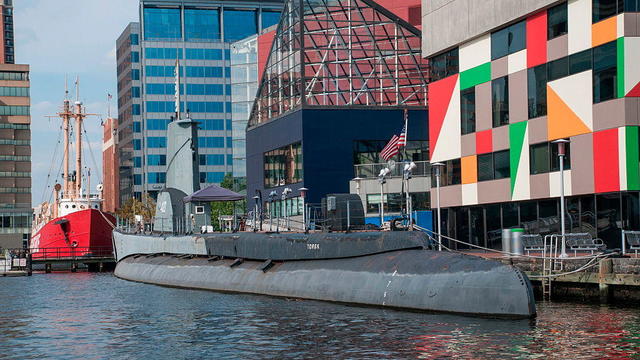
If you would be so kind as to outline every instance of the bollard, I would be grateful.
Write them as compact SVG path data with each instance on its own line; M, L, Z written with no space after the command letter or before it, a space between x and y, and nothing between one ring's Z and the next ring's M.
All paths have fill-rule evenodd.
M511 229L502 229L502 251L507 253L511 253ZM508 254L503 254L506 256L511 256Z
M598 285L599 283L599 296L600 302L605 304L609 302L611 297L611 289L607 281L607 277L611 275L613 271L612 259L604 259L599 261Z
M523 255L524 253L524 248L522 240L522 236L524 233L524 229L520 228L513 228L515 229L511 229L511 241L510 252L516 255Z

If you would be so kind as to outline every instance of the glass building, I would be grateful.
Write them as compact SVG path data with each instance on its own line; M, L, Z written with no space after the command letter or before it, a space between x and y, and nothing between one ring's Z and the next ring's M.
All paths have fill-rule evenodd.
M154 0L140 0L140 23L130 23L117 40L119 131L120 204L132 197L139 197L147 191L153 198L164 185L166 166L166 130L174 111L174 90L176 59L180 62L182 110L200 123L199 146L200 181L203 186L221 182L225 174L233 172L233 140L231 98L231 43L257 34L259 30L273 25L278 21L283 4L280 0L236 2L201 0L191 1L187 4L182 1Z

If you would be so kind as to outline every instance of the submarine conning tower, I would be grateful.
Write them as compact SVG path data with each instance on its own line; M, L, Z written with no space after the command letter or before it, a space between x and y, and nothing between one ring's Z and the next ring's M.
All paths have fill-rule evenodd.
M198 122L189 118L172 121L168 126L167 133L167 166L165 188L158 194L156 212L154 219L154 230L164 232L173 232L179 226L186 228L190 222L189 217L192 212L190 203L185 204L182 198L199 190L198 167L198 146L197 139Z

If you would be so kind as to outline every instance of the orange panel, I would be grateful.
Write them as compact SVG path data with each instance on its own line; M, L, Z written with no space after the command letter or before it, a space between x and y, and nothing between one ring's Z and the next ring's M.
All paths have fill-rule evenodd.
M616 40L617 36L617 18L618 17L615 16L592 25L592 47L594 47Z
M554 140L591 132L591 130L586 125L553 90L550 86L547 86L548 118L548 140Z
M477 183L477 155L470 156L461 158L461 170L462 184L466 184Z

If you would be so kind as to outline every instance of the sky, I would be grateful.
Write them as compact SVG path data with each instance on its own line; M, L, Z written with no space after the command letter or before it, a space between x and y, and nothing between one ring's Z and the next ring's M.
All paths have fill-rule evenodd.
M37 205L49 199L55 181L60 182L61 149L55 150L59 137L61 121L57 117L47 118L60 110L64 96L65 74L68 78L70 93L75 101L75 90L74 83L77 75L80 80L80 99L84 104L88 113L95 113L101 115L88 117L85 121L88 137L98 170L89 152L85 151L84 165L91 167L92 187L94 192L99 176L101 182L102 135L101 120L107 117L107 94L112 94L111 113L116 116L117 108L115 41L129 22L138 21L138 0L14 0L14 23L16 64L30 64L31 98L32 168L32 204ZM57 159L52 162L55 151Z

